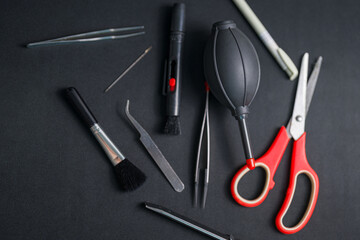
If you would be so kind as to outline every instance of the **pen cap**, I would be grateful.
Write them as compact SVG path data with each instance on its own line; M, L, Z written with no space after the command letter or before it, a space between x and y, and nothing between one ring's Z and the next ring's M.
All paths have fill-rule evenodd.
M232 20L214 23L211 35L207 43L204 54L204 69L205 77L213 94L217 99L221 103L229 108L234 116L238 117L248 113L248 108L256 94L260 81L260 66L258 57L255 49L249 39L238 29Z
M171 28L169 29L173 32L179 31L181 32L185 32L185 4L183 3L175 3L172 10Z

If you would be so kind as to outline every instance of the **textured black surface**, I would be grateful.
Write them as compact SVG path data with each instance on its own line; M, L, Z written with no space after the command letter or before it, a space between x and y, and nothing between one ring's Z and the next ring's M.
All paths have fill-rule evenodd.
M161 93L164 61L168 48L168 33L170 26L170 12L173 1L112 1L19 1L1 0L0 5L0 75L1 79L0 96L1 129L0 174L0 239L209 239L147 210L141 205L145 200L163 205L221 232L231 233L238 239L358 239L360 220L359 190L360 172L360 113L359 109L360 69L357 65L359 56L360 2L353 0L313 0L274 1L248 0L250 4L279 45L285 50L298 66L303 53L308 50L312 63L319 54L325 58L307 121L307 154L309 162L319 175L320 187L318 203L310 222L300 233L286 237L276 230L274 220L283 200L287 186L291 146L287 150L275 176L275 187L261 206L249 209L237 205L230 196L229 187L233 174L245 163L237 123L228 111L212 97L210 101L211 147L210 182L206 210L192 208L192 188L197 145L205 98L202 64L203 48L214 22L231 18L251 40L259 56L261 67L261 86L250 108L249 127L255 157L260 156L269 146L282 124L286 124L291 113L296 84L288 79L230 0L187 1L187 33L185 43L181 114L182 136L168 136L163 134L165 104ZM119 190L112 167L101 148L64 99L61 90L70 86L76 86L105 130L126 156L148 176L146 183L134 192L126 193ZM25 49L24 44L92 30L133 25L145 25L146 35L125 40ZM126 99L131 99L133 115L142 116L137 119L150 134L186 186L182 193L175 193L138 140L138 136L126 120L124 112ZM290 224L296 221L308 195L309 181L301 176L293 207L284 221ZM102 91L151 44L154 49L108 93ZM241 183L247 196L254 195L261 187L261 171L257 170Z

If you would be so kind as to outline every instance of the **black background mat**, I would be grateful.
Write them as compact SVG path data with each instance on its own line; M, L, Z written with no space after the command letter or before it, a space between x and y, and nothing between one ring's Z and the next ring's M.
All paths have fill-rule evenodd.
M306 149L309 162L319 176L320 186L318 202L312 217L304 229L294 235L286 236L276 230L274 221L285 196L289 175L291 148L289 144L274 178L275 186L261 206L254 208L245 208L235 203L230 194L230 182L233 175L245 162L238 125L229 110L218 103L214 97L210 99L211 150L210 182L206 208L202 210L192 206L196 154L205 98L202 59L204 46L214 22L232 19L249 38L257 50L261 66L261 81L258 93L252 104L248 123L255 157L261 156L269 147L281 126L286 124L291 114L297 82L290 81L258 38L231 0L185 1L187 9L181 112L182 136L168 136L160 133L165 123L164 98L161 94L164 61L167 54L171 7L174 2L164 0L90 1L1 0L0 5L0 94L1 98L0 109L0 239L204 239L208 238L147 210L143 205L144 200L160 204L220 231L242 239L358 239L360 223L360 165L359 56L360 2L353 0L276 0L270 1L252 0L248 2L280 47L299 65L303 53L310 52L310 64L323 55L324 61L306 123L307 139ZM130 160L146 173L148 180L140 189L130 193L123 192L118 188L110 162L91 134L64 99L62 90L71 85L78 89L107 133ZM112 27L121 27L143 25L147 34L129 39L28 49L23 46L27 43ZM186 186L181 194L173 190L139 141L138 136L125 117L124 109L127 98L131 100L131 113L150 134ZM300 176L294 202L284 222L290 225L296 222L305 208L311 185L306 177ZM245 194L255 196L261 189L264 176L261 170L256 170L240 184ZM108 93L102 91L151 44L152 51Z

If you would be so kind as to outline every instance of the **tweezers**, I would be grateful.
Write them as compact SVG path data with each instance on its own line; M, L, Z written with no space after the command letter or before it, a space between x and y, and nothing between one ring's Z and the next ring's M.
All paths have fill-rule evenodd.
M206 100L204 114L202 123L200 136L197 154L196 166L195 177L195 186L194 191L195 189L194 198L194 205L198 207L199 195L199 185L200 175L202 170L200 164L200 159L203 139L204 137L205 127L206 125L206 164L204 168L204 177L202 199L201 208L205 208L206 199L207 195L209 179L210 152L210 136L209 113L209 88L207 84L208 83L205 83L206 89Z
M134 31L144 29L144 26L133 26L135 27L113 28L83 33L67 36L54 39L37 42L27 44L26 47L28 48L40 46L54 45L58 45L75 43L92 42L106 40L110 40L127 38L145 34L145 31L138 32L119 35L102 36L107 34L128 31Z
M183 183L171 166L162 153L151 137L139 123L135 119L130 113L129 108L130 102L131 101L127 100L125 111L126 115L130 122L140 135L140 140L146 149L160 169L170 184L176 192L182 192L185 187Z
M213 239L222 240L237 240L230 234L225 234L217 231L203 224L197 222L176 212L173 211L162 206L147 202L145 202L145 207L148 209L167 217L192 229L198 231L207 236Z

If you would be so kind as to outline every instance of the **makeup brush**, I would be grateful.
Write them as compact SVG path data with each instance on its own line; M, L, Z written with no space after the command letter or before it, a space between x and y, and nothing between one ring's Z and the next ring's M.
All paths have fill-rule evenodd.
M134 190L140 186L145 182L146 178L143 172L134 165L121 153L110 139L102 129L98 123L98 122L76 89L72 87L65 89L66 96L72 105L84 121L87 126L88 126L114 166L115 173L118 181L122 189L126 191L130 191Z
M168 134L177 135L181 134L179 117L180 103L181 79L181 73L182 51L184 42L185 32L185 3L177 3L173 5L170 34L169 56L167 60L165 65L164 84L163 93L166 97L166 112L167 120L164 129L164 133Z

